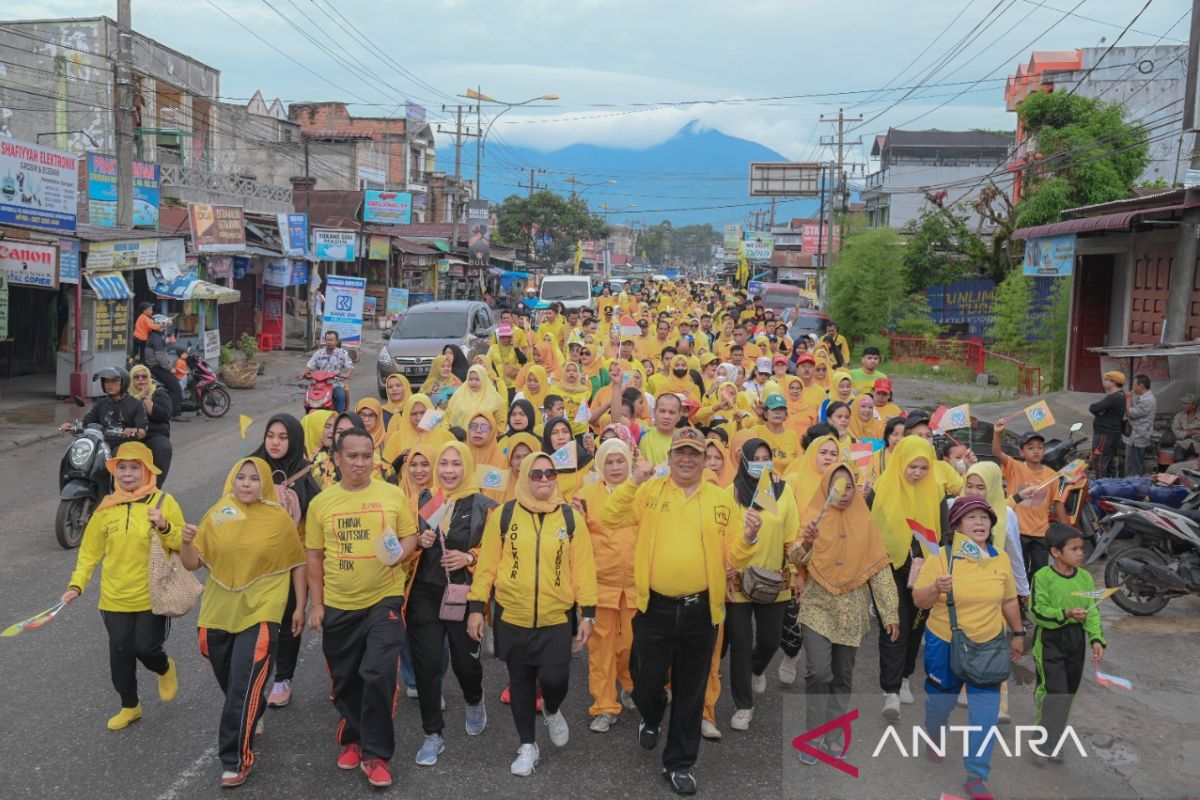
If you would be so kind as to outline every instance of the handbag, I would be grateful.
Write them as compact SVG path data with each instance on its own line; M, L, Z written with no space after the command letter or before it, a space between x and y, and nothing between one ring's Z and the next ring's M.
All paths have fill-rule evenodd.
M785 589L786 581L783 572L754 566L750 566L741 571L741 591L754 603L773 603L778 599L778 595Z
M160 535L156 529L151 532L150 541L148 575L152 614L173 618L184 616L196 605L203 591L203 585L183 565L178 553L166 549ZM161 492L154 508L161 508L166 494Z
M1002 631L998 636L984 643L974 642L959 628L952 590L946 594L951 627L950 660L951 671L959 678L973 685L986 688L998 685L1009 678L1012 668L1006 634ZM950 557L949 571L952 576L954 558Z
M275 484L276 498L279 503L295 523L299 523L302 516L299 498L293 487L296 481L302 478L311 471L313 465L309 464L291 477L284 477L283 481ZM276 470L277 474L282 474L282 470ZM272 477L274 481L274 472Z
M469 584L457 584L453 582L448 568L444 568L447 580L439 610L439 620L453 622L461 622L465 620L468 604ZM436 528L441 544L442 552L444 555L447 549L445 536L441 525ZM445 518L448 519L453 515L448 513Z

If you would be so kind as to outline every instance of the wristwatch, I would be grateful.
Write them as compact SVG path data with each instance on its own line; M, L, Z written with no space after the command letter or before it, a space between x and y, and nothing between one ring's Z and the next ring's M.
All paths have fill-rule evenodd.
M468 552L466 555L468 559L468 566L474 566L477 562L476 556L472 553Z
M1023 629L1019 631L1013 631L1011 635L1015 638L1026 638L1026 633Z

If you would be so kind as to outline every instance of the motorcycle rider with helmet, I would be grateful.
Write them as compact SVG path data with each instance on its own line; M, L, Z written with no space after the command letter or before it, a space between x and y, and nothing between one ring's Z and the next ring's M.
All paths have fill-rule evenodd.
M82 423L85 427L90 424L100 424L105 430L105 439L113 452L123 443L131 439L143 439L146 435L149 420L144 405L129 394L130 378L128 371L121 367L110 366L102 368L93 377L100 381L104 394L96 399L83 418ZM64 423L58 430L65 431L71 428L71 423ZM120 436L110 435L109 430L121 430Z
M167 331L170 321L165 315L155 315L152 320L157 327L149 331L143 352L143 362L149 368L154 379L159 385L166 389L171 398L172 406L172 419L178 420L182 413L183 399L182 388L174 373L175 355L167 338Z

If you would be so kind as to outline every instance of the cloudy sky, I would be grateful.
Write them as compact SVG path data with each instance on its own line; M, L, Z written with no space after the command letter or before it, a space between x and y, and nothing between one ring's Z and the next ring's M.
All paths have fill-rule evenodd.
M248 98L256 89L285 101L342 99L363 102L356 112L390 114L406 99L427 105L431 118L443 117L440 106L472 86L509 103L552 92L561 100L507 113L490 134L504 142L548 150L579 142L638 148L665 140L690 120L767 145L794 159L817 158L820 136L831 131L817 119L842 107L867 119L855 133L867 141L889 127L1012 128L1015 116L1003 111L1002 80L1032 51L1110 45L1143 6L1143 0L745 0L574 0L422 0L175 0L169 4L133 0L135 29L221 69L221 93L229 99ZM1188 32L1188 0L1153 0L1121 40L1121 45L1182 43ZM8 0L2 15L8 18L116 15L115 0ZM298 66L270 47L275 46L309 68Z

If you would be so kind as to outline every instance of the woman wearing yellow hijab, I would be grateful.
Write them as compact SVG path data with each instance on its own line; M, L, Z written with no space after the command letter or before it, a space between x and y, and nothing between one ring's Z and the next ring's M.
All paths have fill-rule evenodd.
M409 501L411 510L415 513L419 510L421 493L433 486L436 458L436 454L443 443L436 445L427 442L415 445L408 452L403 464L398 485L404 492Z
M218 735L219 756L223 769L219 784L227 789L243 784L256 760L253 745L266 705L267 679L290 584L297 596L297 608L289 622L294 636L303 628L307 589L305 575L306 558L292 518L276 501L270 467L260 458L247 458L235 464L227 478L223 497L206 513L199 526L186 525L183 531L181 561L192 572L203 566L209 570L198 618L200 650L210 663L225 698Z
M687 356L676 355L671 358L667 374L661 377L658 384L656 395L667 393L682 394L685 399L699 403L702 396L701 389L691 377Z
M484 367L480 365L474 365L468 371L466 383L454 392L447 406L448 425L466 429L471 419L479 413L490 414L499 426L506 423L507 402L497 391L494 383Z
M311 458L322 446L325 425L335 413L331 410L321 409L311 411L301 419L301 426L304 433L304 441L307 457Z
M498 502L506 502L516 498L516 477L519 473L520 466L524 459L533 453L540 452L542 448L542 442L538 437L528 432L519 432L506 437L501 444L501 450L504 460L504 468L509 471L509 478L505 490L485 490L485 494Z
M157 490L155 480L157 473L150 450L141 442L126 442L105 465L113 480L114 490L103 498L87 524L78 553L76 565L60 601L69 604L79 597L88 584L97 565L103 564L98 605L108 635L111 679L121 701L121 710L106 723L109 730L121 730L143 716L135 677L138 661L158 676L159 698L166 702L175 698L178 686L175 662L167 657L163 647L168 631L168 618L152 613L149 585L150 536L158 536L165 549L179 551L184 524L183 512L173 497Z
M487 718L483 702L483 669L479 654L479 645L468 636L465 617L455 620L443 619L440 612L448 586L469 586L489 513L496 503L478 492L472 455L466 446L454 440L440 448L434 470L434 493L440 493L448 507L440 527L432 529L422 518L416 562L411 566L409 586L405 592L405 618L411 650L425 740L416 758L418 765L433 766L445 747L443 715L441 709L445 663L444 643L449 643L450 663L466 703L466 733L473 736L483 732Z
M817 437L808 445L801 457L793 462L784 474L784 479L792 489L798 508L806 508L816 491L824 473L841 459L839 444L836 437L829 435Z
M829 385L829 396L830 402L839 401L850 405L854 399L853 377L850 371L845 369L839 369L834 371Z
M576 417L581 406L589 402L591 395L591 384L583 379L580 370L579 365L574 362L567 362L563 367L561 379L554 392L563 398L566 408L565 415L573 434L578 435L587 431L589 423L576 421Z
M442 354L435 357L431 364L430 373L420 387L419 393L431 399L437 398L438 402L444 405L446 401L441 399L454 392L462 385L462 381L453 373L453 360L450 355Z
M359 400L356 404L354 410L360 417L367 431L371 435L376 453L382 456L385 444L387 440L387 434L383 419L383 408L379 400L373 397L366 397Z
M814 385L818 386L828 393L830 388L830 377L831 363L827 355L822 355L818 352L814 357Z
M851 403L851 415L849 431L851 436L858 441L865 439L872 439L883 440L885 421L876 416L872 395L865 392Z
M385 379L385 388L386 400L382 405L384 426L385 430L389 430L393 419L401 416L408 399L413 393L409 381L403 374L392 374Z
M545 368L539 364L535 364L530 367L523 380L518 380L516 386L518 393L514 396L514 400L523 398L531 403L537 415L537 419L531 421L534 426L543 422L543 411L546 396L552 393L548 375Z
M737 471L737 463L731 459L728 446L718 437L709 436L706 443L705 468L704 477L720 487L728 488L732 483Z
M912 600L910 576L914 582L923 561L920 549L915 540L910 520L933 533L940 540L948 525L943 489L933 472L936 456L931 444L921 437L909 435L902 438L882 474L875 482L867 500L892 564L892 573L900 598L900 629L905 634L894 643L882 631L879 640L880 686L885 695L884 717L894 720L899 718L901 700L911 696L908 680L914 669L925 625L925 615L920 613Z
M444 420L432 430L428 431L419 427L424 415L434 411L433 404L429 397L422 393L418 393L409 398L399 423L389 434L383 450L383 460L392 465L402 453L420 444L427 444L436 448L452 436L446 428Z
M497 427L490 414L480 413L472 418L467 427L467 438L466 443L475 466L493 466L502 467L504 463L503 455L497 441Z
M898 591L889 572L889 557L862 496L855 486L853 471L844 463L827 471L802 516L802 535L791 551L790 559L808 572L809 577L799 601L798 619L803 627L804 650L808 663L806 686L808 727L818 727L847 712L856 653L870 625L868 611L872 604L878 611L882 639L899 640L902 626L898 614ZM839 731L826 735L820 746L830 752L840 752L845 743ZM837 481L844 480L844 490L831 505L826 502ZM801 756L804 763L815 763L816 758Z

